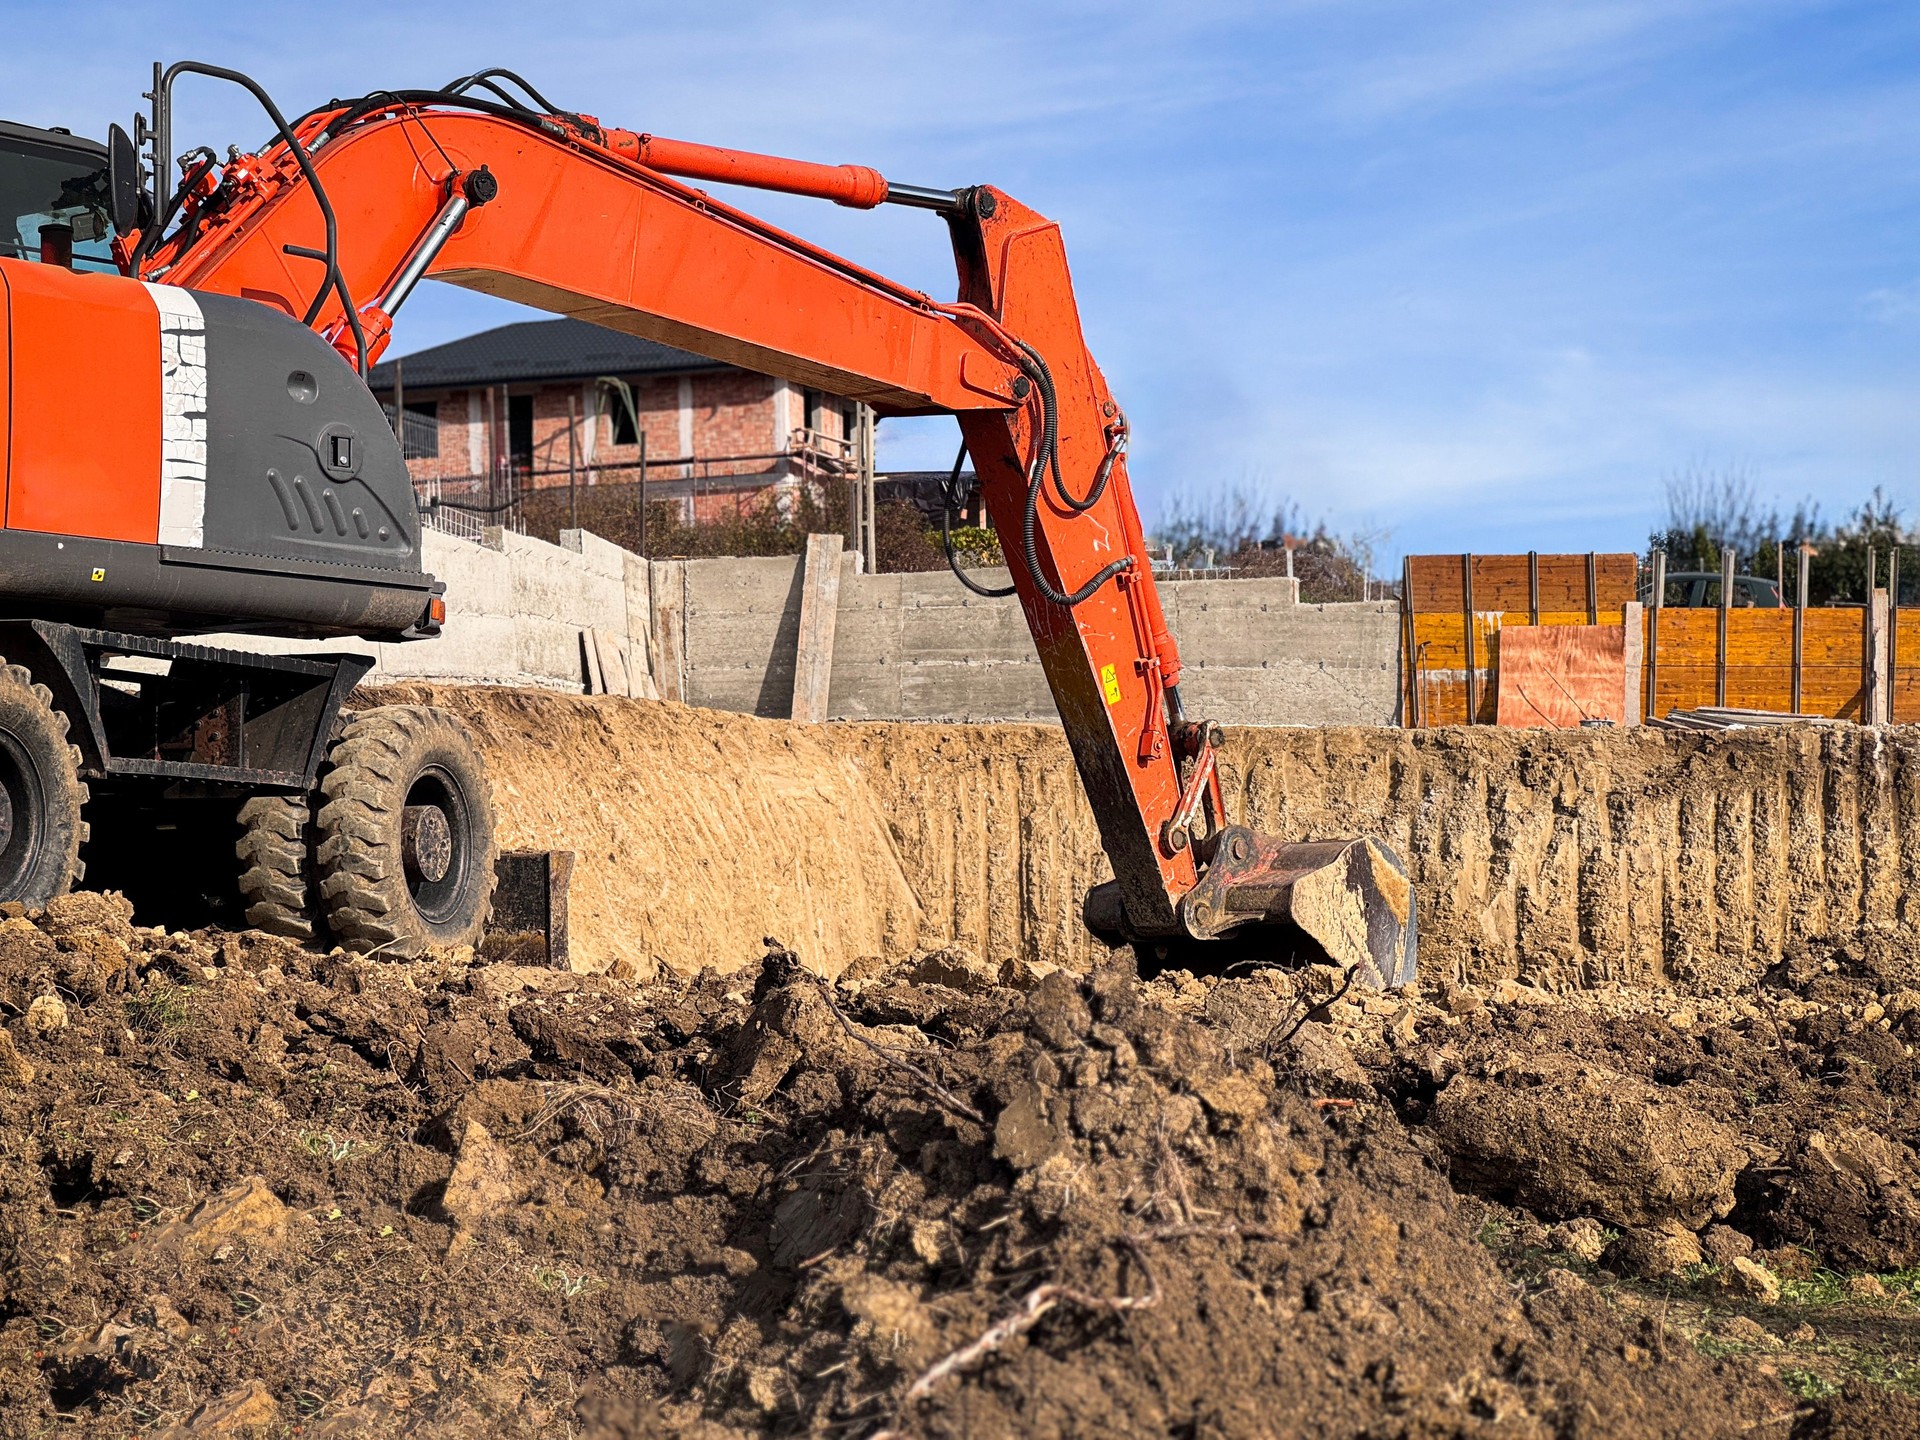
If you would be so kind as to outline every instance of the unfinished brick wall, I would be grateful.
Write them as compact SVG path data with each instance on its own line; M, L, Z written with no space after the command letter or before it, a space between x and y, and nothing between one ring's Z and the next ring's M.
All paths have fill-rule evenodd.
M808 416L802 392L757 372L727 369L629 377L648 463L647 478L663 499L683 498L691 519L710 520L732 515L792 481L782 455ZM483 389L407 389L408 406L435 405L438 423L438 455L410 458L409 470L416 481L438 481L447 498L490 497L489 466L503 467L511 452L508 396L533 396L532 473L521 482L530 489L567 486L570 460L576 484L632 484L639 478L640 443L617 444L619 402L587 379ZM826 395L818 406L817 428L837 437L844 428L841 412L850 402ZM575 432L569 447L569 405Z

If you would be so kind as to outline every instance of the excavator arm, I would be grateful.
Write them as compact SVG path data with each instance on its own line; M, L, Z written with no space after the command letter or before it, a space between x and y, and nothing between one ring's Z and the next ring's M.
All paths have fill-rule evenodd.
M1375 839L1285 844L1227 822L1218 775L1219 728L1183 711L1179 652L1162 609L1127 471L1127 422L1086 346L1059 226L990 185L952 191L896 186L866 167L818 165L624 132L552 106L507 72L488 72L431 92L384 92L285 122L250 81L204 66L156 74L152 221L123 241L123 266L139 280L256 300L314 327L364 374L417 281L432 277L871 403L880 416L952 413L958 421L1115 874L1087 898L1086 923L1111 943L1132 942L1149 960L1222 938L1271 949L1285 929L1378 986L1410 979L1416 946L1412 894L1399 860ZM859 208L898 202L938 212L949 227L960 282L955 303L940 303L714 198L689 182L719 182L824 198ZM280 136L256 155L188 156L179 187L169 185L170 92L175 73L194 70L243 81L268 105Z

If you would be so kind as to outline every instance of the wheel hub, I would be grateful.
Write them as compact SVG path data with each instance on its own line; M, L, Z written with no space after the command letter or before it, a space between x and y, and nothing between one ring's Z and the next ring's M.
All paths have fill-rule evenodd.
M445 812L437 805L409 805L404 808L402 831L403 861L409 876L417 883L436 884L445 879L452 866L454 845L451 826Z

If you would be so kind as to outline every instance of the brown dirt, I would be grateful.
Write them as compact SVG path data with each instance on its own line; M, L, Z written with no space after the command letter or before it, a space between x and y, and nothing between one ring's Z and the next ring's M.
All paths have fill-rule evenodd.
M577 858L571 893L575 966L650 980L664 968L688 975L710 965L728 969L756 963L762 934L786 935L831 970L862 954L908 954L918 942L921 915L882 812L853 764L822 741L820 731L683 706L512 689L411 685L370 692L389 702L439 703L456 711L473 727L490 769L500 843L504 848L573 850Z
M906 967L866 961L828 989L777 948L754 974L631 982L438 958L409 964L307 953L265 937L135 931L117 902L83 895L34 920L0 920L0 1198L1 1434L636 1435L1652 1435L1893 1433L1917 1414L1896 1390L1814 1382L1761 1348L1712 1344L1707 1266L1656 1310L1646 1286L1505 1236L1591 1206L1588 1192L1547 1186L1526 1213L1479 1171L1446 1173L1453 1153L1485 1155L1432 1120L1463 1078L1523 1091L1567 1055L1636 1079L1617 1106L1676 1105L1754 1138L1727 1218L1756 1246L1801 1239L1832 1262L1897 1260L1876 1242L1907 1178L1807 1192L1809 1134L1841 1135L1893 1066L1860 1051L1907 1032L1830 1018L1899 978L1860 960L1780 976L1781 1003L1693 1015L1689 1025L1627 993L1576 1012L1545 996L1344 1001L1288 1036L1320 975L1138 981L1124 960L1085 978L939 953ZM1719 1207L1720 1145L1666 1156L1685 1224ZM939 1364L1030 1309L1036 1322L912 1391ZM1573 1126L1622 1145L1651 1127ZM1860 1312L1904 1320L1899 1294ZM1776 1041L1769 1019L1807 1008Z
M1338 996L1329 971L1136 978L1127 959L1096 958L1078 926L1078 895L1103 864L1058 734L1036 727L796 727L631 702L406 686L469 716L492 763L507 845L575 849L575 975L479 963L463 952L405 964L312 953L262 937L136 929L118 901L75 896L32 918L0 913L0 1435L689 1435L1357 1436L1896 1435L1920 1434L1920 965L1899 856L1920 840L1908 737L1411 736L1352 731L1235 736L1228 785L1236 813L1295 836L1378 827L1405 848L1421 888L1425 982L1401 996Z

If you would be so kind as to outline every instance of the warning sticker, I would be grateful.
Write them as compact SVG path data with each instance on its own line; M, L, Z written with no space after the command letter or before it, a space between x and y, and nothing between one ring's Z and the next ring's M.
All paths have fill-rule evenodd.
M1112 664L1107 664L1101 667L1100 675L1106 700L1110 706L1119 704L1121 698L1121 693L1117 678L1116 667Z

